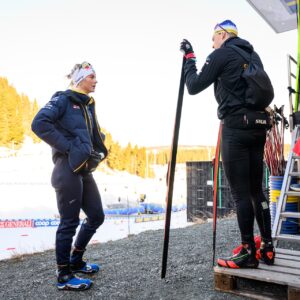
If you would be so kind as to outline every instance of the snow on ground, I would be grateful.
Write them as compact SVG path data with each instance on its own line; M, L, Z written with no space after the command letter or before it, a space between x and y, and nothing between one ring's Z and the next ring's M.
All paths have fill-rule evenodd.
M44 143L35 144L28 138L21 149L10 153L2 149L0 153L0 220L13 219L41 219L57 217L57 211L55 193L50 182L53 166L50 147ZM146 194L146 202L165 205L166 189L166 167L155 166L156 177L152 179L145 179L122 172L110 170L103 164L99 171L93 172L101 194L104 208L112 204L131 205L137 205L141 194ZM29 252L45 250L53 247L56 226L41 228L0 228L0 259L6 258L15 253L19 254ZM105 224L100 228L95 236L94 242L102 242L125 237L129 234L135 234L145 230L164 228L164 220L141 223L135 223L134 218L125 218L115 219L107 218ZM173 204L186 204L186 176L185 165L179 165L176 172L173 196ZM172 214L172 226L177 227L187 226L185 211Z
M34 144L28 140L25 145L16 155L8 157L0 157L0 166L1 206L0 219L13 218L36 217L42 218L47 217L53 217L57 212L56 207L55 192L51 185L50 180L53 166L50 147L44 143ZM166 174L167 170L166 166L155 167L156 178L152 179L146 179L123 172L115 171L109 169L103 164L99 171L94 172L94 177L98 185L105 208L107 204L116 203L127 204L128 201L136 205L142 194L146 194L146 202L165 204L166 192ZM176 172L173 196L173 204L186 203L186 178L185 165L179 165Z

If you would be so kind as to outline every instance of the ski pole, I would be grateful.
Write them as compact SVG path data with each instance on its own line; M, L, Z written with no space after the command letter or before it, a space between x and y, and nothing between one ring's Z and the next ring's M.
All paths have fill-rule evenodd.
M185 58L183 58L180 81L178 97L176 113L174 126L173 133L173 137L172 141L170 158L168 167L167 180L166 206L165 222L164 237L163 254L162 259L162 267L161 278L165 278L167 265L168 251L169 239L170 227L172 204L173 189L174 181L175 171L178 142L181 115L183 98L184 92L184 70Z
M213 168L214 168L213 189L213 258L212 262L214 267L215 256L216 244L216 237L217 217L217 212L218 184L218 174L219 170L220 152L221 139L222 129L222 123L220 123L219 127L217 143L216 147L214 164Z

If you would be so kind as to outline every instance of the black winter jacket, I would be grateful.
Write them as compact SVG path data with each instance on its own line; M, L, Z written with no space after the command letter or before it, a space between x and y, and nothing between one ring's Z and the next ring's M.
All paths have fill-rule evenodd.
M32 130L35 134L52 147L52 155L54 164L58 155L68 155L69 164L73 172L79 172L85 165L91 154L92 150L103 153L105 158L108 152L104 144L104 136L100 129L96 116L94 99L86 95L71 90L67 90L63 92L58 92L53 95L51 99L36 115L32 123Z
M213 83L214 83L214 91L215 97L218 103L218 118L222 119L231 114L239 114L245 112L244 102L246 86L244 81L240 79L243 70L242 65L249 62L247 62L234 50L227 46L234 45L249 53L252 53L252 60L263 67L262 63L257 53L253 50L253 46L249 42L238 37L233 37L225 41L220 48L213 51L207 58L207 59L198 75L195 60L189 59L185 62L184 70L186 85L189 93L193 95L198 93L205 89Z

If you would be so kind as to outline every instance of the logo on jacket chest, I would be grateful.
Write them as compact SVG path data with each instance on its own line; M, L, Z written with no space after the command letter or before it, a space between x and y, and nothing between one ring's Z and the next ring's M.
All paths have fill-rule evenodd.
M77 105L73 104L73 109L79 109L81 108Z

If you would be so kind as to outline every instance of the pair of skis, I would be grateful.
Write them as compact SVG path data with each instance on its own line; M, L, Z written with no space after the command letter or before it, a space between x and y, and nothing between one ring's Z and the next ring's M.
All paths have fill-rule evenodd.
M215 157L213 165L213 258L212 263L214 267L215 258L216 242L216 237L217 217L218 195L218 191L219 185L218 187L219 181L218 179L219 175L219 171L220 153L221 153L220 149L221 145L222 127L222 123L220 123L218 132L218 136L216 148L215 153Z
M175 172L176 162L178 143L180 124L181 116L185 82L184 79L184 69L185 59L183 56L179 89L177 105L172 141L170 158L168 166L167 181L166 207L165 223L164 240L162 263L162 267L161 278L165 278L167 265L168 250L169 240L170 227L172 204L173 191Z
M165 278L167 266L168 251L170 228L171 215L172 207L172 202L174 182L176 162L178 143L180 124L184 91L184 70L185 58L183 58L180 81L178 97L176 113L173 133L173 137L172 141L170 158L168 166L167 181L166 208L164 239L162 265L161 278ZM219 162L220 154L220 146L222 126L220 123L219 129L214 166L214 188L213 205L214 209L213 228L213 265L215 258L216 236L217 205L218 179Z

